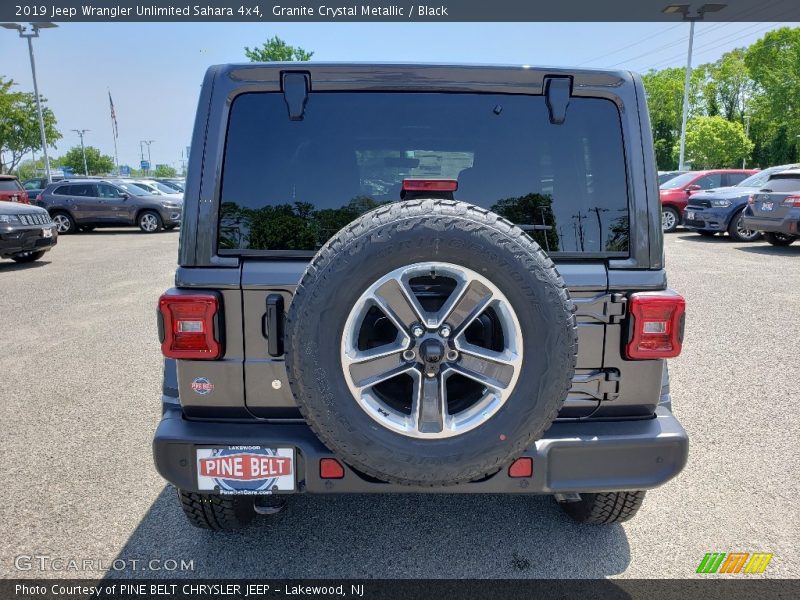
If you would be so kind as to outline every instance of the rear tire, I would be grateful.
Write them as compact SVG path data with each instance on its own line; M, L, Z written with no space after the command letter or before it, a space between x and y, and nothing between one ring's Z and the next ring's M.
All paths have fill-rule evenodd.
M671 233L675 231L680 223L680 216L677 210L668 206L662 207L662 229L664 233Z
M785 247L791 245L797 238L793 236L786 234L770 232L763 233L765 241L774 246L781 247Z
M36 252L28 252L12 256L13 260L19 263L27 263L36 261L43 257L46 251L38 251Z
M645 496L645 491L631 491L627 492L592 493L581 494L581 500L576 502L569 502L559 503L563 510L577 522L591 524L607 524L624 522L633 518L641 507Z
M256 515L253 498L247 497L213 495L177 490L180 503L184 513L191 524L196 527L216 531L230 531L240 529L248 526Z
M732 218L727 230L730 238L738 242L750 242L758 240L762 235L756 230L748 230L744 228L743 223L744 216L743 214L743 210L739 210Z

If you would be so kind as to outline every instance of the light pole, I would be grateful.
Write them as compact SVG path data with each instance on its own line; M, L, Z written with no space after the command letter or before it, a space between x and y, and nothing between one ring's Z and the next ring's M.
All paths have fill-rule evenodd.
M689 91L690 87L692 53L695 22L703 19L706 12L716 12L721 10L727 6L726 4L704 4L698 8L695 14L690 14L690 4L672 4L663 8L662 12L668 14L681 13L684 21L690 21L690 27L683 100L678 170L684 170L685 145L686 128L688 117Z
M750 119L750 115L745 114L744 118L745 122L745 134L747 139L749 139ZM745 169L746 163L746 154L744 158L743 157L742 169Z
M48 183L52 181L50 168L49 157L47 151L47 143L43 117L36 75L35 64L32 42L32 38L39 37L39 30L46 28L56 28L57 24L50 22L38 22L36 23L29 23L27 26L15 23L0 23L4 28L17 30L21 38L27 39L36 102L40 132L40 135L44 158L47 179Z
M87 129L77 130L79 129L71 129L75 132L80 136L82 154L84 167L84 175L89 176L88 168L87 163L84 142L84 136L86 132L91 131Z
M152 167L151 162L151 152L150 148L151 144L156 140L141 140L140 143L140 147L141 149L141 144L146 144L148 149L147 151L148 157L148 167ZM149 168L147 170L148 174L149 172ZM142 158L143 156L143 151L142 153Z

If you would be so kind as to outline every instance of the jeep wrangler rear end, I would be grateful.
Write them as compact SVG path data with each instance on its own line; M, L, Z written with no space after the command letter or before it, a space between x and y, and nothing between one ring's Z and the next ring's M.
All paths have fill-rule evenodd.
M163 417L154 437L157 470L175 487L190 522L203 528L228 529L244 525L283 493L516 493L553 495L571 516L586 523L626 521L640 508L644 492L678 475L687 460L688 436L672 414L665 360L681 352L685 301L666 287L658 188L642 80L628 72L468 66L275 63L210 67L205 77L194 129L175 285L159 301L159 328L164 356Z

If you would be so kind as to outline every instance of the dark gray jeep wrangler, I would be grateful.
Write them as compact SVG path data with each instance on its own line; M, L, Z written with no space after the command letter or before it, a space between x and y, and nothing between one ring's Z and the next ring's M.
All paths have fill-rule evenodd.
M194 525L216 530L243 526L259 513L274 512L279 495L295 493L512 493L552 495L574 519L591 523L619 522L634 516L646 491L674 477L686 464L689 441L672 412L665 359L679 355L683 335L684 299L666 287L657 180L644 90L640 78L628 72L481 66L275 63L214 66L205 75L194 129L175 286L160 298L158 316L164 362L163 418L154 436L157 470L176 487L183 510Z

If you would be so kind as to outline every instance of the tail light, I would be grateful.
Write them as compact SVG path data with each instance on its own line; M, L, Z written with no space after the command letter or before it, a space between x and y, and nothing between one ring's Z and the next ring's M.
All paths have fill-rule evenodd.
M458 184L457 180L439 179L403 179L402 191L425 192L455 192L458 188Z
M42 194L40 193L36 195L35 200L35 201L37 204L41 202L42 200Z
M220 340L220 305L218 296L214 294L174 294L166 293L159 298L159 331L163 355L169 358L180 359L211 360L219 358L223 352Z
M800 208L800 195L793 195L785 198L782 205L790 207Z
M628 304L630 319L629 339L626 349L627 358L636 360L670 358L678 356L681 351L683 338L685 317L685 301L683 297L672 291L648 292L632 294Z

